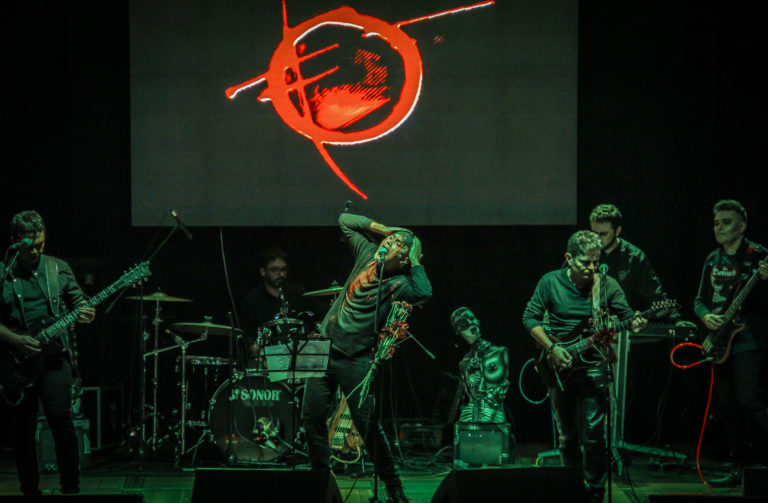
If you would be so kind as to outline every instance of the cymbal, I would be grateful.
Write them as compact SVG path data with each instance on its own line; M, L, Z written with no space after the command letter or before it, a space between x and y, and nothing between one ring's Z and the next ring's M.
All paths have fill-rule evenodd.
M184 333L201 334L206 333L209 335L228 335L232 334L239 335L243 334L243 330L224 325L215 324L210 322L182 322L173 324L169 327L172 331L176 331Z
M328 288L314 291L306 292L301 295L305 296L325 296L334 295L343 290L343 286L333 286Z
M151 294L140 296L126 296L125 299L148 301L173 302L190 302L193 300L189 299L170 296L162 292L158 291Z

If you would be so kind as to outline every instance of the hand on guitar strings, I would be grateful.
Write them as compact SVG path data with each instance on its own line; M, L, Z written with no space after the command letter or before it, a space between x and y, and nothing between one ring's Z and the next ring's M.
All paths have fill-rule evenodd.
M21 353L25 355L33 355L41 352L39 341L32 337L27 335L19 335L15 343L16 349Z
M91 307L84 307L79 310L77 322L82 323L91 323L95 318L96 313L95 308Z
M708 329L713 331L718 329L722 327L724 319L722 315L712 314L714 313L708 313L701 318L704 324Z
M570 368L572 364L572 357L568 351L564 348L556 344L552 349L550 356L552 359L552 361L558 370Z
M764 259L759 262L758 267L758 271L760 276L762 280L764 280L768 279L768 259Z
M636 333L647 325L648 320L640 316L639 317L640 311L635 311L635 317L632 322L630 326L631 330Z

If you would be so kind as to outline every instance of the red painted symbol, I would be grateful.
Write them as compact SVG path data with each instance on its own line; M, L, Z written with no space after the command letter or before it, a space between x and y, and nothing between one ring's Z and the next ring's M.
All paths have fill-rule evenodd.
M312 141L329 167L349 188L363 198L368 198L342 171L328 153L325 144L348 145L376 140L394 131L407 119L416 106L421 88L423 71L421 58L416 42L401 30L402 26L446 15L495 4L495 0L490 0L392 24L357 12L352 8L344 6L319 15L292 28L288 26L286 4L283 0L283 39L274 52L267 72L226 90L227 97L232 99L245 90L266 82L267 86L259 96L259 101L272 103L277 113L288 126ZM335 82L332 76L342 74L347 77L346 69L335 66L308 77L302 74L301 64L341 48L338 42L309 53L305 41L313 32L324 27L333 27L358 31L364 47L355 49L349 63L354 74L362 75L352 82ZM403 68L391 68L384 60L381 47L376 41L381 41L399 56Z

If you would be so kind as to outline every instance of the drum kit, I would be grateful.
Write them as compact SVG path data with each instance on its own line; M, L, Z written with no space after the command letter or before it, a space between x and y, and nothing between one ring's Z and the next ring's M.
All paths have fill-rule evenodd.
M144 333L142 337L140 397L140 453L159 450L166 439L171 438L175 463L180 466L191 458L193 465L196 461L198 448L205 443L214 443L229 464L279 464L296 452L296 436L302 378L322 375L327 367L331 341L310 335L306 321L279 316L260 326L249 352L245 347L245 333L230 320L230 325L215 324L208 316L201 322L185 322L169 324L164 331L173 341L173 345L161 347L161 304L193 302L188 298L174 297L158 291L150 294L125 297L131 300L154 303L153 334ZM178 379L170 390L160 387L161 355L175 353L175 370ZM210 339L217 348L226 347L226 355L195 354L196 347L211 347L201 342ZM178 405L173 418L167 422L159 411L170 395ZM334 287L305 293L306 297L336 295L342 288ZM151 404L147 401L146 384L151 383ZM151 337L154 343L151 349L146 347ZM196 441L188 441L191 434Z

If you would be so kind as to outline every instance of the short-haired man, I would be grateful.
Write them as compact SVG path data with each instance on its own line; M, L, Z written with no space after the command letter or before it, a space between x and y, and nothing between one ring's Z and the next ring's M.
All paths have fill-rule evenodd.
M637 330L647 322L641 318L635 318L617 281L608 275L604 280L597 273L602 241L593 231L582 230L575 233L569 238L565 255L566 267L546 273L540 280L526 306L522 319L524 326L539 346L543 347L561 374L560 384L549 387L552 408L558 432L558 447L563 464L581 469L585 478L587 491L594 502L603 501L609 465L605 434L605 423L609 405L609 388L611 380L609 355L596 349L576 357L556 342L566 342L574 337L573 333L589 318L601 318L603 313L608 311Z
M754 462L764 465L768 460L768 402L766 396L768 377L768 287L760 280L750 292L739 313L737 321L744 324L744 329L737 333L737 326L724 328L733 334L730 357L715 369L718 410L724 415L727 440L732 450L734 469L724 477L711 482L723 485L734 485L740 482L742 465ZM714 205L714 237L719 246L707 256L703 267L699 289L694 304L694 310L708 331L716 331L722 328L725 322L723 315L735 296L754 273L763 280L768 279L767 249L746 238L747 213L742 204L734 200L721 200Z
M645 309L654 301L667 298L660 280L645 253L635 245L620 237L623 232L621 211L614 204L600 204L593 209L589 218L591 230L599 235L602 245L600 260L601 265L607 266L607 273L618 281L627 299L628 304L636 308ZM675 322L681 317L678 312L674 311L667 316Z
M22 390L20 401L11 408L16 465L22 493L26 495L40 495L39 474L35 435L39 402L43 404L43 410L53 435L62 493L79 493L79 458L78 443L71 413L71 397L73 378L70 360L64 349L67 342L66 335L50 343L54 348L41 348L37 339L22 333L25 329L41 329L47 327L46 322L64 314L86 300L69 265L63 260L43 254L46 243L46 229L43 219L37 211L27 210L14 215L10 227L12 244L28 239L32 245L20 249L17 261L2 284L2 302L0 306L0 338L6 351L10 345L19 353L44 359L41 365L42 373L36 382ZM79 312L78 322L89 323L95 318L95 309L83 307ZM5 270L7 265L0 262L0 270Z

